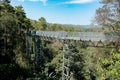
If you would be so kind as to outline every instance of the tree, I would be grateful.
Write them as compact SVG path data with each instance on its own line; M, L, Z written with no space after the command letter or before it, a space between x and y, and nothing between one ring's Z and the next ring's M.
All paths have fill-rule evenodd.
M6 55L4 57L8 56L7 57L11 60L7 60L11 62L13 61L14 53L14 51L13 51L16 45L17 44L13 42L17 42L13 40L16 40L12 38L17 36L12 34L18 34L14 31L16 30L17 31L16 25L15 21L16 23L15 17L13 13L14 13L13 7L11 6L9 6L11 5L6 3L2 3L0 4L1 10L0 24L1 22L0 26L0 30L3 32L0 33L1 37L0 38L1 42L0 43L4 45L2 47L5 49L1 49L1 56ZM4 59L3 62L6 61L4 62L8 61ZM13 45L14 43L14 47Z
M102 25L102 27L106 30L104 31L111 32L118 32L119 34L120 30L120 0L102 0L102 2L100 2L104 5L101 8L97 9L95 19L98 25ZM120 77L118 74L120 73L118 65L120 65L120 47L116 46L115 50L110 51L112 50L109 49L108 51L105 47L102 51L106 51L104 52L103 53L103 57L100 57L99 59L99 63L101 67L101 68L98 69L102 71L99 72L103 72L103 76L101 76L102 79L113 80L118 80Z
M22 78L24 75L24 78L28 77L29 73L27 72L30 72L25 69L28 69L28 62L26 56L26 49L25 42L26 44L25 35L25 31L31 27L30 21L29 20L25 15L25 14L21 7L19 10L11 6L10 4L6 3L0 3L0 10L1 8L0 13L1 13L0 16L0 80L15 80L19 77L21 76ZM18 71L19 70L21 71Z
M46 30L47 28L47 23L45 18L43 17L41 17L38 22L39 22L40 31L41 30Z
M102 2L100 2L104 5L102 7L96 10L96 13L95 20L97 23L98 24L103 26L103 28L106 28L106 26L108 30L109 28L108 32L109 30L112 31L119 32L120 30L120 1L118 0L102 0Z
M62 31L63 29L62 25L58 24L50 24L48 28L48 30L53 31Z

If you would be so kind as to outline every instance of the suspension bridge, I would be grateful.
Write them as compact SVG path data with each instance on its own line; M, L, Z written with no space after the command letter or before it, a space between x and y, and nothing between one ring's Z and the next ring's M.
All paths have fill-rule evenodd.
M65 52L67 50L69 42L72 41L78 44L78 43L82 43L77 46L92 47L100 47L113 48L120 45L120 34L116 33L110 33L94 32L73 32L57 31L27 31L26 36L26 45L27 49L26 51L28 55L28 56L32 53L33 49L35 54L36 69L37 67L38 69L41 64L40 62L41 60L40 61L41 49L41 40L54 42L57 41L61 42L63 45L63 52ZM63 57L62 72L62 80L70 80L70 75L71 77L69 66L69 57L66 58L65 55L65 53L63 53ZM32 43L33 41L34 43L34 49L33 48Z

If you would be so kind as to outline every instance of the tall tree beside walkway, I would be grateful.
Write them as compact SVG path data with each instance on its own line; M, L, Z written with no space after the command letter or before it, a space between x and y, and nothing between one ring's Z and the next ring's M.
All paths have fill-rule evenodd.
M96 10L96 12L95 21L98 23L96 24L102 25L105 30L108 31L116 32L120 32L120 0L103 0L100 2L104 5L102 7Z

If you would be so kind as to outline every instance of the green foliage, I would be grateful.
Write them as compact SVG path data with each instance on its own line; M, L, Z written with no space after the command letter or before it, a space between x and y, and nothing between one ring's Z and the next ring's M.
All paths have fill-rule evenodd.
M62 29L61 25L57 24L51 24L48 28L48 30L53 31L61 31Z
M120 67L119 69L120 61L120 52L113 51L109 54L110 56L110 58L104 58L100 59L100 61L102 65L104 70L105 70L104 75L105 73L105 78L107 78L111 80L118 80L120 78L119 73L120 75Z
M42 17L38 20L31 20L31 23L34 28L34 30L38 30L49 31L65 31L69 32L78 31L76 32L81 31L79 32L84 31L90 31L101 30L97 28L98 29L92 28L84 28L79 25L71 25L61 24L53 23L55 24L49 23L48 23L44 17Z
M31 25L29 19L27 19L23 10L21 6L15 7L15 8L13 7L9 4L5 2L6 3L0 3L0 10L1 8L0 13L1 13L0 16L0 47L1 45L0 50L0 74L1 72L0 76L0 80L15 80L19 77L20 79L20 77L24 79L26 79L28 77L30 71L30 67L28 67L28 61L26 57L26 50L25 45L26 47L25 42L26 44L25 37L25 32L29 27L30 29Z
M115 32L119 33L120 31L120 6L119 7L120 3L119 0L102 0L102 2L103 6L101 8L97 9L95 19L99 25L102 25L105 32ZM102 75L100 76L99 77L100 80L104 79L113 80L119 80L120 76L119 77L120 72L120 68L118 67L120 64L120 54L118 46L117 45L116 51L110 51L109 49L109 52L106 48L103 50L106 50L106 52L102 52L103 56L102 54L102 57L99 57L99 65L100 65L98 69L99 71Z
M43 30L43 31L47 29L47 23L45 18L43 17L42 17L37 21L31 20L32 26L33 26L35 30Z
M31 76L31 72L30 69L20 68L19 65L15 64L0 64L0 80L17 80L21 78L21 80L25 80L27 77Z
M40 30L46 30L47 28L47 23L45 18L43 17L41 17L38 22L39 22L39 26Z
M62 53L57 53L59 54L55 56L49 65L53 67L54 69L55 67L55 70L57 73L62 71Z

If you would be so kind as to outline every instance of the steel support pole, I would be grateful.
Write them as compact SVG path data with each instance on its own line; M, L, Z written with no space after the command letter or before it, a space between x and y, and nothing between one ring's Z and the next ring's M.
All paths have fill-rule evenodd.
M70 80L70 71L69 66L70 68L70 63L68 53L68 46L69 45L65 44L63 46L63 56L62 54L63 58L62 71L62 80Z
M29 61L30 62L32 50L32 37L30 36L30 32L29 34L27 30L26 37L26 54Z
M41 42L39 38L38 37L34 37L36 38L33 40L35 40L34 44L35 48L35 66L36 70L39 70L40 68L41 63L40 59L41 53Z

